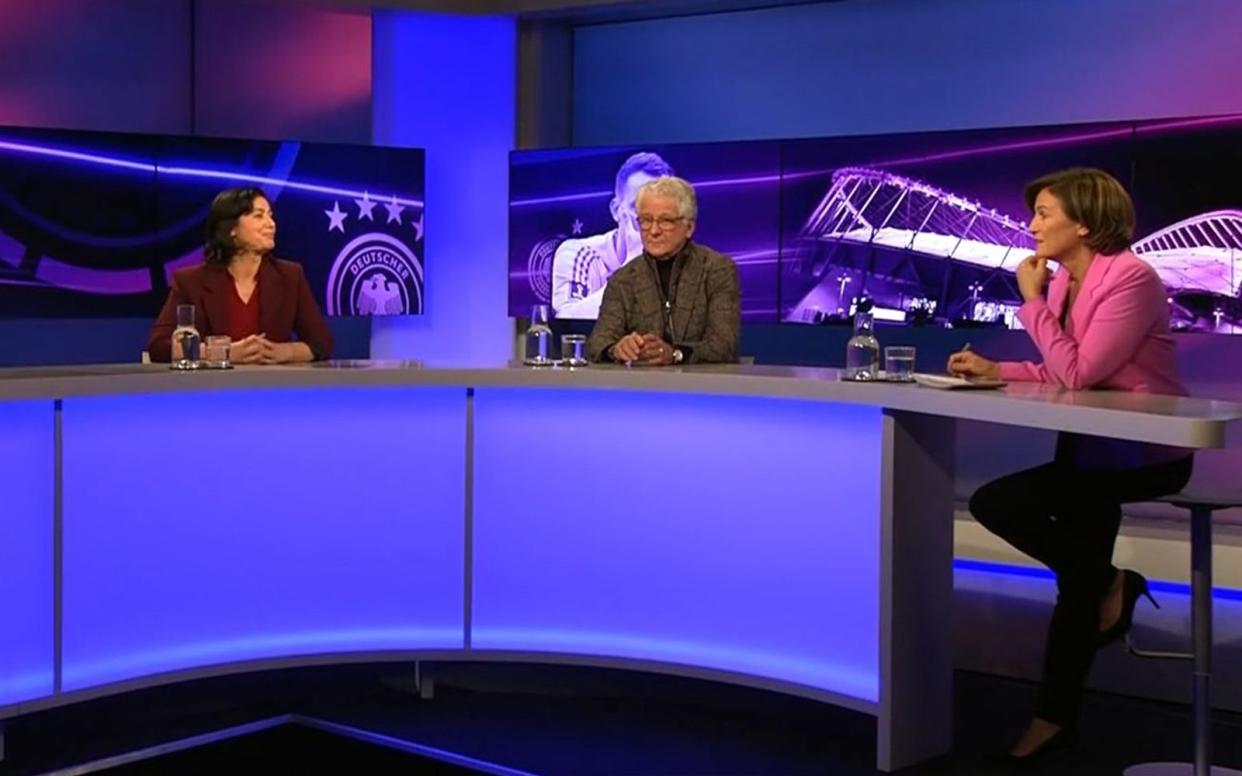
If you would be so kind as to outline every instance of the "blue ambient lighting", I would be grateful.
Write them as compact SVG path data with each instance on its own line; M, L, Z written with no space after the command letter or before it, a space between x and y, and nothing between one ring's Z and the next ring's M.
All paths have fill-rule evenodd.
M71 690L167 671L292 654L459 648L463 647L465 390L451 388L255 390L75 399L64 400L64 689Z
M954 564L955 570L975 572L1003 576L1014 576L1034 578L1055 581L1055 576L1051 571L1043 567L1037 567L1007 564L969 559L955 559ZM1190 584L1185 583L1150 579L1149 587L1154 591L1190 597L1191 592ZM1219 600L1242 601L1242 590L1214 587L1213 597Z
M0 402L0 522L4 526L0 545L0 655L0 706L52 694L54 678L53 619L54 414L52 401Z
M692 665L789 682L874 702L878 697L879 613L879 536L881 414L877 408L776 399L601 391L477 389L475 394L474 583L472 643L475 648L594 655Z

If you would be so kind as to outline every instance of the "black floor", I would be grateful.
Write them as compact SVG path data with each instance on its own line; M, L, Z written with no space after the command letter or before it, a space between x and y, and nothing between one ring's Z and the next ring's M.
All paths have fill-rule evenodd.
M435 698L421 701L407 687L413 674L406 665L374 665L290 670L206 680L108 698L10 720L6 728L7 756L0 773L34 774L266 718L294 713L337 723L545 776L874 774L874 719L802 699L706 682L626 672L544 666L442 664L433 667ZM1187 708L1095 693L1085 705L1081 746L1027 773L1114 775L1133 762L1186 759L1190 750ZM151 761L140 769L105 773L419 773L408 759L312 731L279 728L268 736L180 754L177 760ZM1003 746L1024 723L1035 692L1030 684L959 672L956 678L955 743L951 756L902 772L908 774L985 774L1010 772L986 761L985 754ZM1216 714L1216 763L1242 769L1242 715Z
M293 774L318 773L349 773L373 776L475 776L485 772L315 729L293 722L271 728L133 762L114 765L94 772L103 776L160 776L165 773L180 776L208 776L231 773Z

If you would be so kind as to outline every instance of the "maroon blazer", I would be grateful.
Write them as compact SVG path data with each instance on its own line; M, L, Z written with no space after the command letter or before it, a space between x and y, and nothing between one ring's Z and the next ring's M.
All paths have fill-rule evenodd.
M261 261L257 277L259 296L259 330L272 342L288 342L295 338L307 344L317 360L329 358L333 347L332 335L310 289L302 268L298 263L268 256ZM150 332L147 349L153 362L168 362L171 358L171 336L176 324L176 306L186 304L195 305L195 325L202 337L227 333L229 293L233 293L233 281L224 265L204 264L176 270L168 297Z

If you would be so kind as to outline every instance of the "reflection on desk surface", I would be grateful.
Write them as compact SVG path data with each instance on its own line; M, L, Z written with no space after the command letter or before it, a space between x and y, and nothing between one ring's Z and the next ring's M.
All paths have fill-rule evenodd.
M162 373L170 371L168 364L148 364L124 363L122 364L105 364L60 366L14 367L0 368L0 379L37 379L111 376L150 373Z

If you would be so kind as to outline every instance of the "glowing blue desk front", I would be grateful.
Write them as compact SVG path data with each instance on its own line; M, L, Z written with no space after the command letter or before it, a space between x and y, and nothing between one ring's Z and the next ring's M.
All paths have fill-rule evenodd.
M397 364L330 364L189 375L132 366L0 371L0 480L6 497L0 559L5 631L0 641L0 718L145 685L222 672L305 663L420 658L574 662L672 672L748 684L823 699L877 716L879 766L888 771L947 751L951 741L952 450L955 418L964 417L1200 447L1222 445L1225 423L1242 416L1242 406L1185 400L1025 392L966 397L902 386L841 384L831 370L723 366L654 371L596 368L572 371L426 369Z
M463 623L465 391L442 388L381 388L366 390L250 390L79 398L63 401L64 562L62 691L73 691L167 672L278 656L462 648Z
M728 396L501 388L475 390L473 648L614 658L695 669L711 669L826 691L851 706L869 708L878 700L878 611L881 412L872 407Z
M54 412L51 401L0 402L0 613L0 708L26 699L53 695L54 687L55 645L54 641L55 571L53 522L55 490Z

